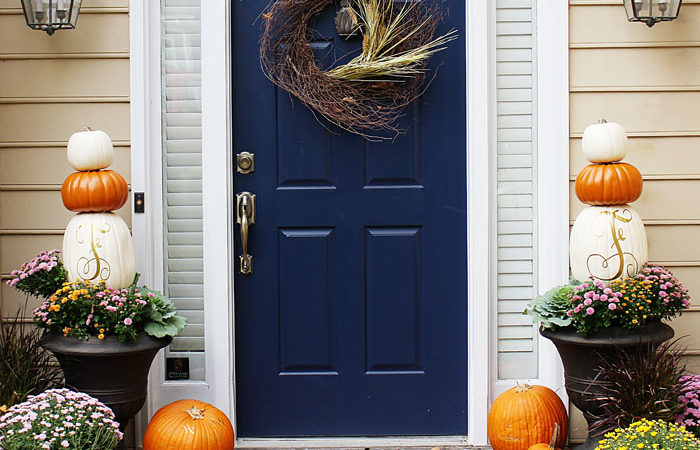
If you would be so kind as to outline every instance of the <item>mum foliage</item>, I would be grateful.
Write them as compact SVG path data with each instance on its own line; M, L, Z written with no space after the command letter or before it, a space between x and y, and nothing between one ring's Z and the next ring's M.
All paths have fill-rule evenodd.
M571 309L567 314L571 319L576 331L584 335L589 335L604 327L619 326L630 329L638 328L652 321L671 318L684 309L689 308L690 304L688 293L675 276L669 270L657 265L647 265L634 277L611 281L609 286L598 280L583 283L574 289L570 295Z
M67 389L52 389L31 397L25 402L12 406L7 413L0 417L0 448L7 450L47 449L54 450L62 449L105 450L114 449L123 437L112 410L96 399L86 394L71 391Z
M25 263L19 269L11 271L10 278L6 284L22 292L41 298L46 298L52 295L61 285L67 278L67 273L59 257L60 251L54 248L53 250L40 252L35 258Z
M119 289L106 288L103 281L97 284L86 281L81 282L67 282L34 311L35 321L37 325L50 331L80 338L96 337L103 340L106 335L117 335L122 342L134 340L139 332L144 331L156 337L174 336L186 325L186 319L176 315L175 306L168 298L159 293L133 285L129 288Z
M605 434L605 439L601 440L595 450L620 449L618 450L647 449L683 450L700 448L700 444L691 433L687 432L682 426L660 420L653 420L643 419L633 423L629 427Z

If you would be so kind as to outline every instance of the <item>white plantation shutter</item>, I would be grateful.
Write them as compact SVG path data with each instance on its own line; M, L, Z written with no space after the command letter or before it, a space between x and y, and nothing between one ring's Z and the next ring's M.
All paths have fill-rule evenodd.
M537 378L537 366L536 331L529 317L522 314L524 307L536 291L535 280L535 207L536 130L535 117L536 110L534 37L535 0L497 0L496 23L497 129L497 287L499 379Z
M203 287L201 132L201 93L200 0L161 0L162 32L162 105L164 205L165 290L177 306L179 313L187 318L189 324L172 342L170 352L200 352L200 356L191 355L190 368L196 379L204 346Z

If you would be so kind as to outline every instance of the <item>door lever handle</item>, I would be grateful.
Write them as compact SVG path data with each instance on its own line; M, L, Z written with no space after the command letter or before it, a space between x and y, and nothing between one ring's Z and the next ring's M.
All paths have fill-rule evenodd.
M236 199L237 223L240 224L240 228L242 247L242 254L239 258L240 266L239 270L241 274L246 275L252 274L252 255L248 254L248 246L249 226L255 224L255 202L256 196L248 192L242 192L236 195Z

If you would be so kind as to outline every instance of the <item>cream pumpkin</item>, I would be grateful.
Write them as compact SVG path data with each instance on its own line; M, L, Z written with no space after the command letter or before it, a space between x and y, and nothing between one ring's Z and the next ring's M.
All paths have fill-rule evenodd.
M104 131L87 129L73 134L68 142L67 151L67 155L70 165L77 171L86 171L103 169L108 167L113 163L114 151L112 141Z
M73 217L67 225L63 242L63 260L71 281L82 280L96 281L105 280L107 286L112 288L119 289L127 287L132 284L136 272L135 255L132 237L126 224L122 218L113 213L82 213Z
M617 205L615 206L590 206L581 211L575 221L570 236L570 261L572 276L581 281L587 280L591 277L606 282L635 275L648 260L648 249L646 233L640 216L630 205Z
M582 150L587 159L593 163L603 163L620 161L627 155L627 137L625 132L621 125L601 119L600 123L588 126L584 131L582 142Z

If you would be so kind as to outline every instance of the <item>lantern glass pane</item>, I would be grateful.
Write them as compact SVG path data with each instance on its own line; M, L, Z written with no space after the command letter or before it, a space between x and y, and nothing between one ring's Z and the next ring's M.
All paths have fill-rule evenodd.
M46 31L50 34L55 30L60 29L68 29L75 28L82 0L22 0L22 4L24 11L27 25L34 29Z

